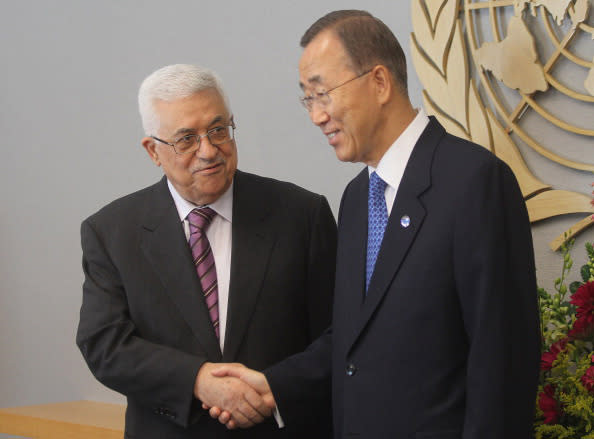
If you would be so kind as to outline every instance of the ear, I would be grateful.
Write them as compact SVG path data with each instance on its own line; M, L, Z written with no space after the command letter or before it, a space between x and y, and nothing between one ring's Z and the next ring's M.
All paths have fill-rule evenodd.
M375 93L378 100L378 103L383 104L387 103L393 96L395 92L395 87L392 76L389 71L385 66L381 65L376 65L369 74L371 74L373 83L375 87Z
M144 137L141 141L141 143L144 148L153 162L158 166L161 166L161 162L158 153L156 149L156 142L150 137Z

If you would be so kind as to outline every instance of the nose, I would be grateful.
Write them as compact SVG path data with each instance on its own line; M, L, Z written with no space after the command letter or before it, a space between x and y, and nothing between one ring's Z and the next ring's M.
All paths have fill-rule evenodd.
M329 115L326 111L325 108L320 105L316 105L315 101L309 113L310 119L317 126L321 126L329 120Z
M208 136L205 136L200 139L200 144L198 148L195 153L198 158L205 160L211 160L217 156L219 151L218 147L212 144Z

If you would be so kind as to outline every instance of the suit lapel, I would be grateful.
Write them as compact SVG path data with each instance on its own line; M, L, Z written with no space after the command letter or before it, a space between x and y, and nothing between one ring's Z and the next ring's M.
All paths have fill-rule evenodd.
M203 298L201 286L195 271L190 250L184 234L176 208L168 188L165 176L159 184L155 186L153 201L148 203L141 241L141 247L147 259L163 284L167 293L175 304L183 318L191 328L201 345L211 359L215 360L221 358L220 347L210 320L207 308Z
M276 237L274 223L271 218L270 203L277 201L264 199L263 195L250 176L237 170L234 181L232 232L232 250L229 295L226 334L223 361L234 361L246 333L258 299Z
M432 117L428 125L417 142L408 162L390 215L369 288L358 318L355 321L352 334L353 336L349 342L350 349L369 321L385 295L388 291L420 229L427 213L420 197L431 186L431 168L434 151L445 131ZM404 216L411 218L409 227L404 227L401 222ZM366 242L362 253L366 255ZM367 220L362 230L367 230ZM367 200L367 192L363 195Z

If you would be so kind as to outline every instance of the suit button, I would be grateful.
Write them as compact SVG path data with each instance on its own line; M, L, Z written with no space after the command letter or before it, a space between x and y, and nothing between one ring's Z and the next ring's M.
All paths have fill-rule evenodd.
M346 369L346 375L348 376L352 376L356 373L357 369L354 364L353 365L352 363L348 365Z

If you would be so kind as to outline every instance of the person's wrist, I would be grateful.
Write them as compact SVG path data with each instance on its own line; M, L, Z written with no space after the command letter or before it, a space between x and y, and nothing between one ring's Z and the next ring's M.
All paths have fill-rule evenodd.
M194 395L197 400L202 400L201 395L201 391L205 380L208 379L213 363L209 362L204 362L199 369L195 379L194 390Z

